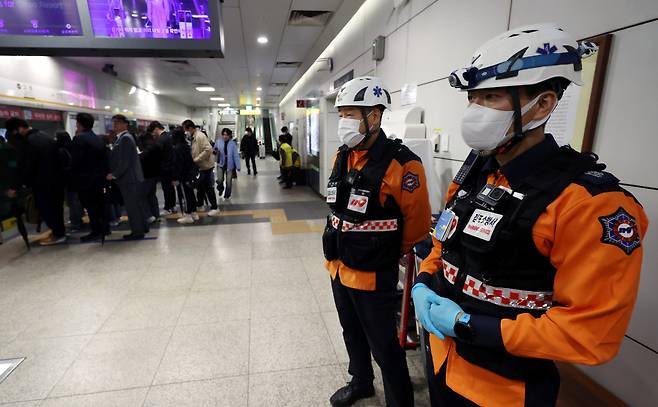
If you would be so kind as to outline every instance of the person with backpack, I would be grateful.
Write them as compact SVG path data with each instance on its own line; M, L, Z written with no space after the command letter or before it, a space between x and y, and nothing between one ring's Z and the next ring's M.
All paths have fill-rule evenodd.
M258 153L258 142L256 136L250 126L245 129L245 133L241 141L240 149L243 154L246 164L249 176L251 173L251 166L253 166L254 177L258 174L255 158Z
M199 169L193 161L191 149L187 141L185 132L182 129L178 128L171 133L172 145L172 155L171 170L172 184L178 191L179 198L185 197L185 205L181 204L181 211L186 214L176 221L181 224L191 224L198 220L199 216L196 212L196 198L194 193L194 189L200 178Z
M62 162L61 152L54 138L37 129L32 128L27 121L17 117L9 118L5 125L8 136L14 137L18 134L20 142L18 159L20 184L32 188L36 205L41 218L52 231L51 237L41 241L39 245L52 245L66 242L66 237L63 212L65 185L64 173L63 168L66 164ZM12 188L8 191L10 195L14 195L18 192Z

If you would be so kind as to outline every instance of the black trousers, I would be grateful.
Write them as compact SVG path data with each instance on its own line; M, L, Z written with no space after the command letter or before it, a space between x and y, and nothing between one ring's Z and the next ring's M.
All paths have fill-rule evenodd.
M149 213L149 215L158 218L159 216L159 205L157 197L157 178L145 178L145 179L142 185L144 190L144 195L146 199L146 202Z
M396 309L397 302L395 289L383 291L363 291L345 287L338 276L332 283L333 294L340 322L343 329L343 335L350 361L348 370L355 382L370 383L374 380L374 375L371 360L371 353L381 370L383 379L386 403L387 407L402 407L413 406L414 402L413 391L407 364L405 351L400 347L397 336Z
M206 170L201 170L200 173L200 182L199 182L197 199L199 199L199 194L203 194L210 204L211 209L217 209L217 199L214 190L213 172L213 168ZM203 205L203 200L197 203L197 205Z
M146 201L146 198L143 192L143 188L142 183L136 181L135 183L119 184L119 188L124 200L124 205L127 213L132 234L144 234L146 229L148 229L147 220L149 216L149 212Z
M108 222L105 218L105 210L103 188L99 186L100 187L94 187L78 191L78 195L82 205L87 211L90 223L91 233L97 235L103 234L109 231L109 226Z
M194 194L194 190L190 187L184 184L180 184L177 186L177 190L179 198L182 202L184 196L185 205L181 205L180 211L190 214L196 212L197 206L196 198Z
M174 186L173 187L171 176L163 175L161 178L161 184L163 192L164 198L164 209L171 210L176 206L176 194Z
M65 236L64 213L64 201L65 189L63 185L51 185L47 186L37 186L33 188L35 203L39 212L40 217L52 231L53 236L57 238Z
M256 157L255 153L254 155L245 155L245 160L247 169L249 174L251 173L250 160L253 167L254 174L257 174Z

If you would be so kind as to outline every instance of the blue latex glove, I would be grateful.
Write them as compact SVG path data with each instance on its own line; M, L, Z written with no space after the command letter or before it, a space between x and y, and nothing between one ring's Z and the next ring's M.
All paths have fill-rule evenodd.
M414 303L416 317L424 329L436 335L442 339L444 339L444 337L438 329L433 325L430 315L430 306L433 304L438 304L441 298L437 294L422 283L418 283L413 286L411 295Z
M430 318L435 327L442 333L447 336L455 337L454 327L456 322L456 318L459 313L463 311L461 307L453 301L444 297L439 297L438 303L432 303L430 310Z

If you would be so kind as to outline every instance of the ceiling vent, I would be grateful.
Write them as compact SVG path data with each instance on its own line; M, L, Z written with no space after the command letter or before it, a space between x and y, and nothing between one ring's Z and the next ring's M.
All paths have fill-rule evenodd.
M189 65L189 62L186 60L164 60L164 62L171 64L188 65Z
M295 68L300 66L301 64L301 62L280 61L277 61L275 65L276 68Z
M270 87L284 87L288 85L288 83L274 82L276 83L271 83Z
M200 82L198 83L194 83L192 84L198 87L209 86L211 85L208 83L204 83Z
M329 11L300 10L299 10L292 10L289 17L288 24L292 26L311 26L318 27L325 26L333 15L333 12Z

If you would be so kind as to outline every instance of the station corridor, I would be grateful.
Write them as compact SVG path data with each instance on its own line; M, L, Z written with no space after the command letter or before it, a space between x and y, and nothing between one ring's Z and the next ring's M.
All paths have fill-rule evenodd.
M27 254L20 239L13 239L0 246L0 258L11 259L0 266L0 358L26 357L25 361L0 385L0 406L31 407L249 406L324 406L333 392L347 381L347 358L327 273L324 269L320 233L324 225L325 203L306 186L283 191L274 178L278 175L277 161L258 161L262 167L257 177L239 174L230 205L220 204L224 214L212 224L183 226L169 219L148 235L155 239L132 242L109 242L32 248ZM418 406L429 406L421 359L415 351L408 358ZM377 379L377 397L359 402L359 406L384 406L381 379Z

